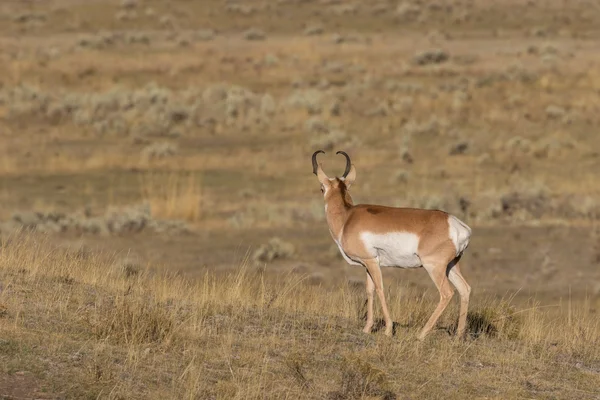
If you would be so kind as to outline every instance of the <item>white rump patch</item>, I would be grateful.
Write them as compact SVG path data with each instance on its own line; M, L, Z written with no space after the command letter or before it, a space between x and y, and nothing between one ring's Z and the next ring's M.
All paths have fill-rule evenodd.
M449 236L453 243L456 249L456 256L460 255L468 246L471 234L471 228L459 219L453 215L449 215L448 219L449 227Z
M378 234L369 232L364 232L360 235L366 249L372 253L373 257L378 257L380 266L390 267L411 268L420 267L422 263L418 254L419 236L413 233L405 232L394 232L382 234Z

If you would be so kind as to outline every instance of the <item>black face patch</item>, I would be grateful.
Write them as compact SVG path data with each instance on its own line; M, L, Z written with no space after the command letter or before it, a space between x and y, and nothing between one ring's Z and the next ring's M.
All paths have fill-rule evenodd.
M366 211L371 214L375 215L381 213L381 210L380 210L373 208L367 208L367 210Z

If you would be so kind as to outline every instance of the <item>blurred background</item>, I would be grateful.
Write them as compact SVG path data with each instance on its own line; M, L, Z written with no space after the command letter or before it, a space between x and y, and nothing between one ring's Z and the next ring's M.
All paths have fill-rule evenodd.
M474 229L462 270L477 296L482 293L545 301L600 296L600 239L599 217L600 117L600 5L590 1L472 0L404 1L289 0L269 1L48 0L0 2L0 231L5 238L17 229L33 230L83 254L97 249L118 254L125 267L173 271L194 278L208 271L232 271L245 261L272 274L303 274L314 285L363 284L364 270L346 265L328 233L319 185L311 171L310 154L320 148L328 152L320 158L328 175L340 175L345 165L337 150L348 151L358 171L352 193L355 202L442 209L458 216ZM438 295L424 270L387 270L385 280L424 289L434 297Z

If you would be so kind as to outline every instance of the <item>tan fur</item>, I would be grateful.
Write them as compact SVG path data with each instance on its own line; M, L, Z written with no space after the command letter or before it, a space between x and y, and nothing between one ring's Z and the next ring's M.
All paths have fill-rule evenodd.
M461 303L457 335L464 335L470 292L470 288L460 271L458 264L461 255L450 237L449 214L443 211L408 208L400 208L366 204L354 205L348 190L357 175L353 164L347 177L330 179L323 171L320 163L317 170L317 177L321 183L326 205L326 218L332 238L339 244L341 249L350 260L365 266L367 273L367 322L363 330L369 334L373 325L373 291L378 295L386 323L386 334L391 336L393 324L385 300L382 276L378 258L368 251L361 236L362 233L383 234L399 232L415 234L419 239L417 252L424 268L429 274L440 293L440 302L419 335L421 340L429 333L448 304L454 294L451 284L458 289L461 299Z

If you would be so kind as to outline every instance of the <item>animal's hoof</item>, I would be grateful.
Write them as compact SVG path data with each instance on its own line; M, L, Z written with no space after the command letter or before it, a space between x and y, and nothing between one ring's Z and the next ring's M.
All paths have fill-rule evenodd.
M458 334L455 336L455 340L460 341L466 341L467 337L463 332L462 334Z

